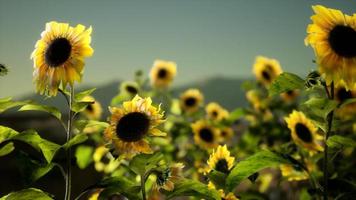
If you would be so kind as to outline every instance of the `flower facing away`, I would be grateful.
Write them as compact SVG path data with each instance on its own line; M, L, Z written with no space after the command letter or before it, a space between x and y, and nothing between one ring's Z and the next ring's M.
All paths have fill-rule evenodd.
M193 131L194 137L194 142L199 146L204 149L209 149L217 147L220 140L220 133L219 129L216 128L209 124L207 121L203 120L199 120L191 125Z
M33 80L36 84L36 91L41 94L45 94L51 96L56 96L59 87L65 88L68 84L72 87L75 81L80 82L82 76L84 65L84 58L93 55L93 50L90 45L92 28L85 29L85 26L80 24L75 27L71 27L66 23L60 23L53 21L46 24L46 29L41 34L41 39L36 42L35 49L31 54L34 64Z
M280 65L278 61L274 59L272 59L265 57L261 56L257 56L253 67L253 72L255 75L258 81L264 85L267 86L272 83L275 78L280 74L282 73L282 70Z
M306 45L310 44L313 48L317 58L318 69L325 79L328 85L333 81L334 81L337 87L342 80L346 82L346 88L349 89L356 88L356 13L352 16L346 15L339 10L323 7L325 6L317 5L312 7L316 15L311 16L312 23L307 28L307 36L304 41Z
M111 173L120 165L120 162L118 161L109 153L109 149L103 146L100 146L96 148L94 153L93 156L94 166L95 168L98 172Z
M177 70L176 63L169 61L159 60L155 60L155 61L152 68L151 69L150 74L150 78L151 84L153 87L160 88L166 88L170 86L173 81L175 76L176 76Z
M233 167L235 158L231 156L229 150L228 150L226 145L223 146L219 145L216 150L211 154L207 162L208 165L207 172L211 172L209 171L214 170L227 174L228 174L232 168Z
M88 105L84 111L83 110L82 114L89 119L94 120L99 120L101 117L102 113L102 109L101 104L97 101L96 101L94 97L90 96L86 96L80 101L89 102L95 102L93 103Z
M219 121L227 118L229 114L229 112L218 104L219 103L214 102L210 102L205 108L205 110L207 114L208 118L214 120Z
M156 181L154 185L153 184L153 189L154 191L158 191L161 189L163 189L167 191L171 191L175 188L174 187L175 182L182 178L182 170L184 167L185 166L181 163L175 163L170 166L162 171L158 171L155 173L156 177Z
M322 138L317 132L317 127L301 112L295 111L295 110L287 117L285 117L285 122L286 120L289 130L290 128L292 138L296 144L307 149L312 153L316 152L317 151L323 151L323 147L320 145L320 141Z
M151 98L142 98L137 95L130 101L124 102L122 107L111 107L110 111L111 113L110 125L105 131L105 137L114 144L116 150L120 153L128 154L143 153L153 153L146 139L149 136L166 136L166 133L160 131L157 127L164 122L163 117L163 113L161 113L160 107L156 108L154 105L153 107Z
M125 95L133 97L139 93L139 85L135 82L127 81L120 83L120 93L124 94Z
M197 89L187 89L180 97L180 105L183 111L184 111L187 113L193 113L199 110L199 109L202 105L204 100L204 97L202 93Z

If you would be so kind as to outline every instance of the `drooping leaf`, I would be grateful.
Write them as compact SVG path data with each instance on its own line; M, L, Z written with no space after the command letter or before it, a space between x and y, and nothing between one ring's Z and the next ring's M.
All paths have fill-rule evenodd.
M304 86L305 81L303 79L296 75L291 73L285 72L284 72L278 76L272 83L269 88L269 95L271 96L297 89L302 89Z
M22 190L15 192L13 192L7 195L0 198L0 200L54 200L49 195L42 191L38 189L34 188L30 188Z
M4 145L4 146L0 148L0 157L3 156L4 156L12 152L15 148L13 143L11 142L8 143Z
M43 105L37 104L27 104L23 106L17 111L43 111L51 114L60 120L61 120L61 113L56 107Z
M81 145L82 146L78 146L75 153L76 161L79 168L82 169L86 168L93 160L92 156L94 151L93 147L89 146Z
M287 163L291 164L291 162L280 154L268 151L261 151L257 153L236 164L228 176L226 180L226 189L229 191L233 191L233 190L239 183L255 173L265 168L279 166L280 164Z
M304 103L303 105L306 109L309 112L315 115L324 119L326 119L327 115L333 110L337 107L338 103L336 101L318 97L313 97Z
M137 155L131 160L130 165L130 169L139 175L143 175L146 172L157 166L158 163L163 159L163 155L161 153L157 152L158 153L150 154L139 154Z
M76 135L63 145L62 147L67 150L69 147L85 142L88 138L88 136L86 134L82 133L80 134L78 134Z
M81 100L86 96L91 95L91 93L93 93L96 89L97 88L93 88L91 89L90 89L80 92L76 94L75 93L74 99L75 101L79 101Z
M5 111L14 107L24 105L30 102L28 101L12 101L12 98L10 97L6 97L8 98L1 98L0 101L0 113L4 112Z
M329 137L327 141L327 145L331 148L338 148L338 149L346 147L356 147L356 141L352 140L354 139L343 137L344 136L334 135L330 137Z
M219 200L221 199L219 193L215 190L213 190L209 189L207 185L202 183L198 181L186 179L179 180L181 181L176 182L174 186L174 190L171 192L166 191L166 195L167 199L171 199L175 197L192 196L197 197L195 198L200 198L208 200Z

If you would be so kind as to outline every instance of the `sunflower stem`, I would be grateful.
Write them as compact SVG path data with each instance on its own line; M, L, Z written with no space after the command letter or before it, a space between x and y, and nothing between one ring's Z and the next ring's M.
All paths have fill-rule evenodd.
M146 173L145 175L141 175L141 183L142 197L143 200L146 200L146 194L145 187L146 177Z
M324 180L323 189L323 199L326 200L328 199L328 148L327 141L331 133L332 128L332 124L334 112L334 110L327 115L327 130L325 136L324 158L323 167ZM325 87L326 92L330 100L334 99L334 84L332 81L330 87L330 93L327 87Z
M70 200L71 196L71 153L71 147L68 147L67 151L66 154L67 152L66 158L67 156L66 163L66 181L65 186L66 184L65 193L65 200ZM74 94L74 89L72 85L70 88L70 95L68 99L69 110L68 111L68 125L67 129L66 142L67 142L71 139L72 135L72 131L73 115L72 107Z

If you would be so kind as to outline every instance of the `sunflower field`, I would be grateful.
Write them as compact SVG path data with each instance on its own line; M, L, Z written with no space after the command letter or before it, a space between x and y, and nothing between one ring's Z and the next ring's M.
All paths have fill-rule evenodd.
M314 70L301 75L284 71L278 59L257 55L251 69L255 79L243 82L242 86L248 106L231 109L224 108L221 102L208 102L199 88L189 88L177 95L172 92L179 69L177 62L161 59L153 60L148 75L139 70L120 84L109 105L105 105L96 100L96 88L78 89L83 77L86 59L95 55L91 42L95 27L67 22L50 21L44 25L44 31L38 30L39 37L30 56L33 62L33 80L36 90L44 99L57 98L65 104L67 111L63 113L59 108L42 104L31 99L18 101L10 97L0 97L0 114L19 112L44 112L58 125L56 129L66 139L60 144L43 136L35 126L25 130L19 130L10 125L0 124L0 165L13 164L20 172L22 182L8 190L0 191L0 200L32 199L47 200L55 199L74 200L120 199L145 200L181 199L232 200L243 199L298 199L302 200L317 199L356 199L356 14L350 15L338 10L320 5L314 5L310 23L306 28L305 45L315 51ZM12 72L3 63L0 67L0 79ZM95 178L87 180L94 174ZM21 123L20 119L13 124ZM0 182L6 180L0 177Z

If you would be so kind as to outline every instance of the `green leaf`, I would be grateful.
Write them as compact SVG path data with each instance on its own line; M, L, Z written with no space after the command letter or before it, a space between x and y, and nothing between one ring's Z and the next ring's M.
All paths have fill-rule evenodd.
M75 93L74 99L75 101L79 101L81 100L86 96L91 95L91 93L93 93L96 89L97 88L93 88L91 89L90 89L80 92L76 94Z
M102 122L94 120L79 120L75 122L76 124L75 128L76 127L79 131L80 132L84 132L82 131L86 128L94 128L94 127L99 131L105 129L109 126L109 124L105 122Z
M22 190L15 192L13 192L1 198L0 199L1 200L53 200L53 198L52 198L42 191L38 189L34 188L29 188L27 189Z
M329 137L327 141L327 145L332 148L338 148L338 149L346 147L356 147L356 141L352 140L354 139L343 137L344 136L334 135L330 137Z
M4 146L0 148L0 156L4 156L12 152L15 148L13 143L11 142L8 143L4 145Z
M167 199L171 199L175 197L189 196L193 196L200 199L213 200L219 200L221 199L219 194L216 190L212 190L207 187L208 186L198 181L186 179L183 179L175 183L174 191L170 192L166 191Z
M327 115L338 106L338 103L336 101L318 97L312 97L314 98L310 98L309 100L302 104L302 106L304 106L308 112L313 114L324 119L326 119Z
M85 134L81 133L82 134L78 134L76 135L63 145L62 147L67 150L69 147L85 142L88 138L89 137Z
M291 73L285 72L281 74L272 82L272 83L269 88L269 95L271 96L275 95L292 90L298 89L302 89L304 86L305 81L303 79L296 75Z
M85 110L87 106L94 103L94 101L77 101L79 102L74 102L72 106L72 111L77 113L81 112Z
M348 99L341 104L340 107L347 106L345 105L356 103L356 98L350 98L352 99Z
M141 199L140 186L135 185L135 183L126 178L122 176L114 176L116 177L112 177L102 180L98 185L99 188L106 188L100 193L99 198L101 200L108 199L111 195L119 193L120 194L121 194L129 199Z
M0 126L0 143L10 140L16 140L24 142L30 145L43 154L47 162L50 163L56 153L60 148L61 146L49 141L44 139L40 137L36 131L32 130L22 131L24 132L19 133L16 131L10 128L4 126Z
M231 122L234 122L242 117L245 113L245 112L242 108L238 108L236 109L231 112L230 112L229 116L227 120Z
M228 176L226 180L226 189L229 191L233 191L236 186L242 181L257 172L265 168L279 166L280 164L287 163L291 164L291 162L280 154L268 151L261 151L257 153L236 164Z
M39 179L45 175L52 170L55 165L56 164L51 163L50 164L42 166L37 167L39 168L34 169L31 175L31 179L33 182Z
M28 101L12 101L12 98L10 97L6 97L8 98L1 98L0 101L0 113L1 113L11 108L18 106L24 105L30 102Z
M134 172L139 175L143 175L146 172L156 167L160 160L161 161L163 159L163 155L161 153L157 152L153 154L139 154L134 157L131 161L129 165L130 165L130 169Z
M81 169L83 169L87 167L92 161L93 160L92 157L94 151L93 147L82 145L80 146L78 146L76 150L75 155L78 167Z
M225 187L225 181L227 176L228 175L221 172L213 170L214 171L212 171L208 174L209 180L213 182L215 186L219 189L224 189Z
M17 111L43 111L51 114L60 120L61 120L61 115L60 111L56 108L52 106L41 105L37 104L28 104L23 106Z

